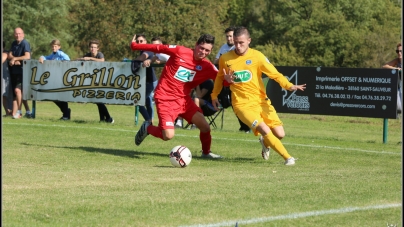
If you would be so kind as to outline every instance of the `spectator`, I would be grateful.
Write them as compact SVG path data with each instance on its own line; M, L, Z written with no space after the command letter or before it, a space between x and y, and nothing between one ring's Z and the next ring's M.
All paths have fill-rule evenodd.
M11 89L10 75L8 66L8 62L7 58L8 56L8 52L5 48L5 41L3 41L2 63L3 64L2 69L3 70L1 88L2 86L2 97L5 114L3 117L8 116L12 116L12 108L13 98L12 100L13 95Z
M223 54L234 49L234 47L233 34L236 27L232 26L225 29L225 33L227 42L221 46L220 50L219 51L216 56L215 61L214 59L214 64L217 65L220 57ZM242 122L242 121L236 116L240 125L239 131L242 132L249 133L250 131L250 127ZM229 85L226 80L225 82L224 80L223 86L228 87ZM229 93L228 96L231 97L231 92L229 89Z
M103 53L99 51L100 45L100 41L98 40L92 40L89 42L89 46L90 52L84 55L82 58L78 58L77 60L86 61L91 61L104 62L105 60ZM101 122L114 123L114 119L111 117L107 108L104 103L96 103L98 109L100 120Z
M204 116L210 116L217 112L213 106L212 104L211 95L213 88L214 84L213 80L209 79L195 87L195 94L194 101L196 105L202 109ZM196 128L195 124L192 124L191 129L192 129Z
M138 60L143 62L141 66L146 67L146 95L145 93L146 100L146 105L144 106L139 106L139 111L142 115L144 119L150 123L152 123L153 119L154 112L152 92L153 92L157 85L157 78L155 74L154 69L153 67L148 67L151 65L153 57L154 57L154 53L149 51L141 51L139 56L133 60ZM139 34L136 39L136 43L141 44L147 44L146 36L143 34Z
M396 50L397 58L394 59L386 63L382 66L382 68L391 69L395 69L400 71L400 74L398 75L402 75L402 71L401 73L402 67L401 63L402 61L402 44L400 43L398 43L396 47ZM397 102L397 112L400 113L402 112L402 102L401 97L402 93L401 88L402 78L399 77L398 79L398 83Z
M210 35L206 34L200 37L196 43L194 49L192 49L177 45L163 45L149 44L139 45L135 34L132 40L131 47L132 50L142 50L151 51L157 53L164 53L170 56L163 70L157 87L155 93L155 99L159 121L159 126L152 126L149 121L145 121L140 128L135 137L135 144L140 145L145 138L150 134L165 141L172 139L175 133L174 125L174 121L179 115L189 122L193 123L199 128L200 132L199 138L202 146L202 158L222 158L221 156L211 152L211 141L210 126L201 112L201 108L197 107L189 95L192 89L207 79L214 79L217 73L217 69L210 61L205 59L210 54L214 44L214 37Z
M69 61L70 59L68 55L61 50L61 45L60 40L56 39L51 41L50 45L52 50L51 54L47 56L43 56L39 57L39 63L43 64L44 61L49 60L56 60ZM71 111L68 107L68 102L64 101L54 101L54 103L58 106L62 113L63 114L60 120L70 120L71 115Z
M24 38L24 33L21 28L17 27L14 31L14 35L15 39L12 44L8 55L10 75L13 93L13 109L12 114L14 119L18 119L21 118L22 114L21 110L21 106L24 105L26 112L25 117L31 118L31 112L27 100L23 100L22 96L23 94L23 70L22 66L23 62L21 61L31 59L31 53L30 44Z
M154 53L154 55L152 58L146 59L147 60L143 61L143 65L146 67L150 67L153 63L159 64L163 64L164 63L168 60L170 56L166 54L162 53ZM152 109L151 114L151 121L153 124L154 114L153 108L154 110L153 101L154 91L158 83L157 77L156 76L156 81L153 82L153 89L148 98L150 101ZM152 44L156 44L160 45L163 44L161 38L159 37L153 37L151 40ZM146 83L146 87L148 86ZM154 73L155 75L155 70Z
M212 94L212 103L216 110L219 103L217 97L222 88L223 80L227 80L233 93L232 104L234 109L234 113L245 123L252 126L255 135L262 134L259 140L262 146L262 157L267 161L269 157L269 146L284 158L284 165L295 165L295 160L287 151L280 140L285 134L282 123L270 101L267 97L261 77L262 73L278 82L281 87L288 90L304 90L306 85L294 85L287 80L287 78L280 73L275 68L262 53L249 47L251 40L248 30L244 27L239 27L234 30L234 39L235 49L222 55L219 60L219 70L215 82Z

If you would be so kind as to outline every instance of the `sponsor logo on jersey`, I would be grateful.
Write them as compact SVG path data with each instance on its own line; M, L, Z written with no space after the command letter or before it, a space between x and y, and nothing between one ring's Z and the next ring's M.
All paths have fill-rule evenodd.
M193 81L194 77L195 77L196 71L190 70L181 66L180 66L174 76L174 78L180 81L185 82L189 82Z
M235 76L234 81L234 83L241 83L250 81L252 78L252 73L248 70L244 70L240 71L237 71L232 74Z
M169 45L169 48L176 48L176 45Z
M194 68L196 68L196 70L201 71L202 70L202 66L198 65Z
M246 63L246 65L249 65L253 62L251 60L247 60Z
M178 60L181 62L186 62L182 59Z
M174 126L174 123L172 122L166 122L166 126Z

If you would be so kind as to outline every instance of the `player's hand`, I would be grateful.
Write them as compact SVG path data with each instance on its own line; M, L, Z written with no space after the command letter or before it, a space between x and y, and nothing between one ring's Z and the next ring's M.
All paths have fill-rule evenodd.
M225 69L223 69L224 77L224 79L229 83L233 83L234 81L234 77L235 79L234 73L233 75L234 71L230 69L229 70L227 73Z
M132 42L136 42L136 34L134 34L134 36L132 40Z
M304 85L294 85L289 88L290 91L294 91L299 90L304 91L306 88L306 84L302 84Z
M218 100L219 99L214 99L213 101L212 99L212 104L215 110L218 111L219 110L218 106L219 108L220 104Z

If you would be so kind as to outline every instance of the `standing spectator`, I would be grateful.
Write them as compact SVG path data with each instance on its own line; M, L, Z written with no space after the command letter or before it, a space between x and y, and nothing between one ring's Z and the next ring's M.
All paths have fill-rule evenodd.
M131 47L132 50L143 50L168 54L170 57L165 65L155 92L155 99L159 121L159 126L152 126L149 121L145 121L140 128L135 137L135 144L139 146L148 134L166 141L172 139L175 133L174 121L179 115L189 122L193 123L200 129L200 139L202 147L202 158L222 158L221 156L211 152L211 133L210 126L207 122L200 108L196 106L192 99L189 95L192 89L207 79L214 79L217 73L217 69L210 61L205 59L210 54L214 44L214 37L205 33L198 39L193 50L182 46L174 45L164 45L148 44L138 45L135 34L132 40Z
M104 62L105 60L103 53L99 51L100 44L100 40L92 40L89 42L89 46L90 52L86 54L81 58L76 59L78 60L85 61L91 61ZM101 122L114 123L114 119L111 117L105 104L101 103L96 103L96 104L98 108L100 120Z
M396 50L397 58L394 59L386 63L382 66L382 68L391 69L395 69L400 71L400 74L398 75L402 75L402 71L401 73L402 67L401 63L402 61L402 44L400 43L398 43L396 47ZM398 81L397 103L397 112L400 113L402 112L402 102L401 97L402 93L401 88L402 78L399 78Z
M214 61L214 64L217 65L219 61L220 56L225 53L226 53L230 51L235 49L234 48L233 34L236 27L232 26L225 29L225 33L227 42L220 47L219 52L218 52ZM237 116L238 121L240 125L239 131L242 132L249 133L250 131L250 127L242 122ZM228 87L229 85L226 80L223 84L224 87ZM228 95L231 97L231 90Z
M69 56L60 49L61 45L60 40L56 39L51 41L50 45L52 49L52 53L51 54L47 56L43 56L39 57L39 63L44 64L42 63L46 60L57 60L68 61L70 60ZM62 113L63 114L60 120L70 120L71 112L70 108L68 108L68 102L64 101L54 101L54 103L58 106Z
M139 106L139 111L142 115L145 121L152 123L154 113L153 100L152 93L156 87L158 82L156 77L155 72L153 67L148 67L151 65L153 57L154 57L154 53L150 51L141 51L139 56L133 60L138 60L143 62L141 66L146 67L146 105L144 106ZM147 44L146 36L143 34L139 34L136 39L136 43L141 44Z
M3 105L5 113L6 114L2 116L12 116L12 106L13 98L12 100L13 95L11 89L10 75L9 72L7 56L8 58L8 52L5 48L5 41L3 41L2 63L3 64L2 69L3 70L2 77L2 81L1 85L2 89L2 95Z
M252 129L255 135L261 134L260 140L262 147L262 156L266 161L269 157L269 146L285 159L285 165L295 165L295 160L287 151L280 140L285 136L283 125L270 101L267 97L263 82L261 77L262 73L275 80L283 88L289 90L304 90L306 85L293 85L280 73L275 68L262 53L249 47L251 40L248 30L244 27L237 27L234 32L234 39L235 49L222 55L219 60L219 70L215 82L213 91L211 96L213 105L216 110L219 103L217 97L222 88L223 80L227 80L232 91L232 104L236 115L245 123L252 126Z
M27 100L22 100L23 90L22 92L23 84L23 67L22 69L23 60L29 60L31 57L31 52L30 45L24 38L24 33L21 28L17 27L14 31L14 35L15 39L12 44L8 55L10 75L13 93L13 109L12 114L14 119L18 119L22 116L21 107L23 103L26 111L25 117L31 117L31 112Z

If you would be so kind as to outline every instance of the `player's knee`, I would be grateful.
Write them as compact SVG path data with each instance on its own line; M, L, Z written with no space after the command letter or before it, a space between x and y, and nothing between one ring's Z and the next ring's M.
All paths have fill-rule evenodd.
M174 137L174 133L170 133L172 132L168 133L163 133L163 140L166 141L170 140Z
M209 125L207 123L206 125L204 124L203 126L199 128L200 131L204 133L209 132L211 130Z

